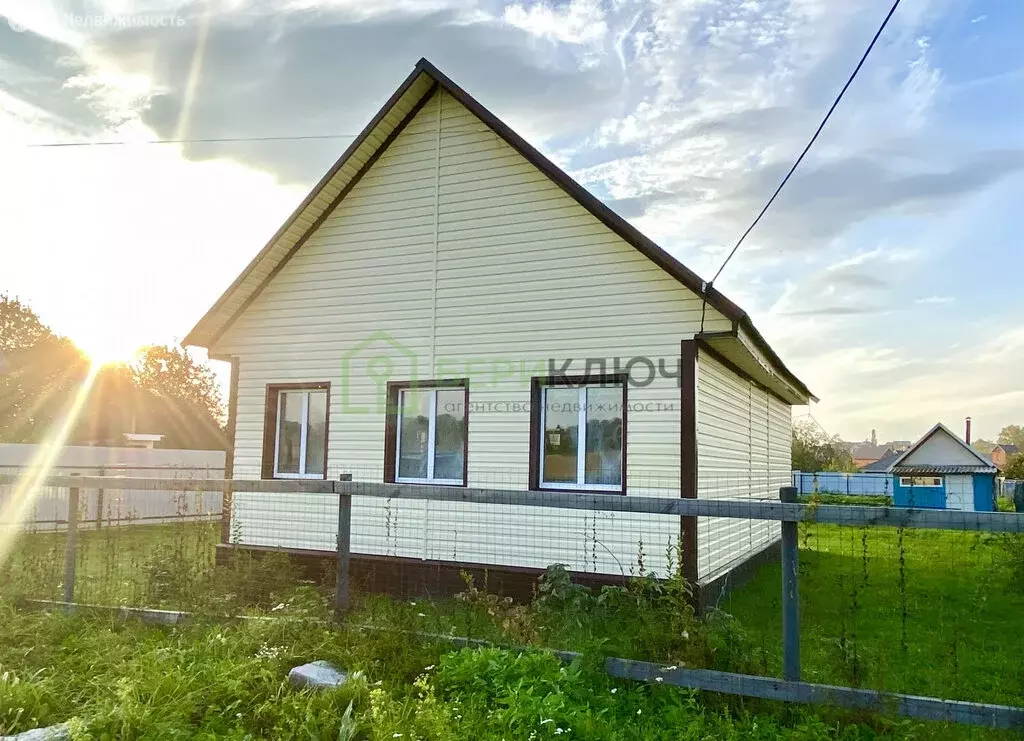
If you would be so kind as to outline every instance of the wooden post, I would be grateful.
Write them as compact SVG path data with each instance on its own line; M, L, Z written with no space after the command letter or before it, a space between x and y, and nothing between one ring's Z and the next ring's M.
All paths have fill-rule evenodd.
M338 497L337 569L336 574L335 613L340 615L348 611L350 604L350 573L351 517L351 494L341 492ZM352 481L352 474L340 474L339 481Z
M798 585L798 540L797 523L792 521L783 521L781 525L782 546L782 604L783 678L788 681L799 681L801 672L800 665L799 598ZM781 502L797 502L797 490L793 487L781 487L780 492Z
M68 603L74 602L74 592L76 575L77 533L78 526L80 489L76 486L69 488L67 505L68 509L65 556L65 572L63 588L63 602ZM75 477L79 474L71 474Z

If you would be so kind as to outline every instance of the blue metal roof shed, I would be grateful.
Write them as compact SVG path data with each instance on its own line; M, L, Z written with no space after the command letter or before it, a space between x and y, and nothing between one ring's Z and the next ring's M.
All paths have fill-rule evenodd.
M922 508L954 509L968 511L995 511L995 477L998 471L994 465L939 422L916 443L890 462L888 470L893 475L893 502L895 506Z

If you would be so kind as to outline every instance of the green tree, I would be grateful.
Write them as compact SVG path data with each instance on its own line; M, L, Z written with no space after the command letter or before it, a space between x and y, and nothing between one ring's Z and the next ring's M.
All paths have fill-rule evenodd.
M971 442L971 446L979 452L986 455L990 454L995 447L996 443L988 440L979 438Z
M0 293L0 443L38 443L44 439L56 421L71 402L88 372L88 360L68 339L56 335L42 323L34 311L16 298Z
M134 383L138 388L158 393L170 399L199 408L220 424L226 415L224 405L213 371L206 365L197 363L186 351L178 347L152 345L143 349L131 367Z
M1006 479L1024 480L1024 453L1018 453L1011 458L1002 474Z
M1000 432L997 439L999 443L1011 444L1015 445L1024 450L1024 428L1020 425L1006 425Z
M838 436L829 436L816 424L810 421L804 421L794 424L792 446L792 467L796 470L808 472L829 471L851 471L855 470L850 452Z

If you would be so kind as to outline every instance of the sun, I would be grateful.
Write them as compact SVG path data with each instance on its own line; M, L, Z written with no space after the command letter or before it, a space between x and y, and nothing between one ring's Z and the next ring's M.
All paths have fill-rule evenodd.
M138 356L142 347L114 334L106 334L101 336L91 337L90 341L82 343L82 348L94 367L133 362Z

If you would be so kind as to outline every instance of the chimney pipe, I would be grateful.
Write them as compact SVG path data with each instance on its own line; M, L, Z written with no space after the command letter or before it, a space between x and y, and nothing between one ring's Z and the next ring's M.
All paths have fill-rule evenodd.
M969 446L971 443L971 417L966 417L965 432L965 441Z

